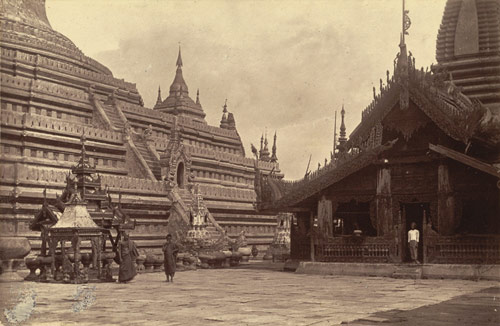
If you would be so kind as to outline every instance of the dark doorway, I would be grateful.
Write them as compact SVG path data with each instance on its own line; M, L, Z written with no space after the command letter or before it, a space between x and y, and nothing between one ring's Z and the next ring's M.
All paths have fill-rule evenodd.
M306 260L306 261L311 259L311 249L310 216L310 212L300 212L295 215L292 221L291 228L291 258L295 260Z
M353 200L349 202L340 203L336 211L333 215L334 231L334 235L352 235L355 230L361 230L364 236L376 236L377 232L371 223L370 214L370 202L357 202Z
M404 220L403 221L404 227L405 232L403 237L404 241L403 260L405 262L411 262L411 257L408 242L408 232L411 228L412 223L416 223L416 227L419 232L418 261L423 262L423 243L424 239L423 228L423 223L424 217L429 218L430 207L429 203L405 203L400 205L403 213Z
M184 164L185 163L181 162L178 164L177 171L177 184L179 188L184 188L184 174L185 176L184 168Z

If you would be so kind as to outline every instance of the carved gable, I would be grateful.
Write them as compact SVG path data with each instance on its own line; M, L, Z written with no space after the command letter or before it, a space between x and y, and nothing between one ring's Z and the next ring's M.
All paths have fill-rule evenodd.
M399 106L394 107L385 117L382 122L383 126L389 130L393 130L399 133L407 141L420 129L424 127L431 122L430 118L423 112L411 101L409 108L405 110L400 109Z

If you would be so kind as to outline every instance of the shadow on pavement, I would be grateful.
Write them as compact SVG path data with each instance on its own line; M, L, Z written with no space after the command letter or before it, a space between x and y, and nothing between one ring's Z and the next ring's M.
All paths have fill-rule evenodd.
M341 325L361 326L372 325L399 325L403 326L440 325L447 325L451 326L460 325L500 325L500 287L492 287L477 292L456 297L438 304L423 306L419 308L405 311L399 310L393 310L382 312L378 312L368 317L348 322L341 323Z

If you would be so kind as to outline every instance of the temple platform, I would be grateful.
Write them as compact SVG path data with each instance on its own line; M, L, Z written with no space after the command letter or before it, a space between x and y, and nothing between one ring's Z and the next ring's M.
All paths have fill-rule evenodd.
M299 263L295 272L299 274L333 275L352 276L371 276L401 278L414 279L453 279L476 280L491 280L500 281L500 265L481 265L459 264L423 264L419 265L411 264L364 263L306 262L303 261Z

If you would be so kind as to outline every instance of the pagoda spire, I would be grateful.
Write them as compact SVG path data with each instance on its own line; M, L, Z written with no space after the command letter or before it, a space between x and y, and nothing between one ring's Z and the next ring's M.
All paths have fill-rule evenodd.
M276 141L277 143L277 135L276 131L275 131L273 143L272 150L271 162L277 162L278 158L277 160L276 150L277 151Z
M170 87L170 96L171 96L177 99L184 97L189 97L188 92L188 88L186 82L185 82L183 77L182 68L183 64L181 56L181 49L179 44L179 51L177 60L176 65L177 67L176 72L173 83Z
M161 104L162 103L161 90L160 85L158 88L158 93L157 100L155 106L157 106Z
M199 89L197 92L196 100L192 99L189 95L188 87L184 79L182 69L183 63L180 44L179 43L178 55L176 63L176 70L174 80L170 86L168 95L161 103L161 104L154 107L155 109L165 113L182 116L188 116L200 122L205 123L205 114L199 100Z
M226 98L225 103L223 106L223 114L220 123L220 128L228 129L227 110L227 100Z
M232 112L227 111L227 98L225 103L224 108L225 113L227 113L227 128L230 130L236 130L236 128L234 116Z
M177 61L176 64L179 70L180 69L181 69L183 65L182 61L181 52L181 47L179 43L179 48Z

